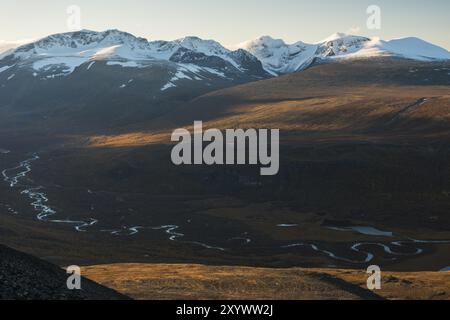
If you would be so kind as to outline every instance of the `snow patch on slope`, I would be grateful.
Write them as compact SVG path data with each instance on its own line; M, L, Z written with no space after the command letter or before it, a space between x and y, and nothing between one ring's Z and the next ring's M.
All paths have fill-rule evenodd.
M143 66L134 61L108 61L107 64L109 66L120 66L126 68L136 68L141 67Z
M171 88L177 87L176 82L182 80L199 81L203 80L208 77L208 73L210 75L217 76L222 78L226 78L225 74L212 68L204 67L200 67L193 64L178 64L177 69L175 73L172 77L161 89L162 92Z
M173 83L169 81L168 83L164 85L161 89L161 91L165 91L171 88L175 87L177 86Z
M1 73L13 67L14 66L3 66L5 67L0 67L0 73Z
M72 73L77 67L88 61L88 58L78 57L52 57L50 58L46 58L37 61L33 63L33 69L37 71L45 72L55 68L59 69L61 71L61 75L68 74Z

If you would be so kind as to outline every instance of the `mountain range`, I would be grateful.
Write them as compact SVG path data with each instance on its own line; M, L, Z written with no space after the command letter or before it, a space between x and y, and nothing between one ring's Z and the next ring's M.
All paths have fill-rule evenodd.
M188 37L174 41L156 41L150 42L145 39L136 37L128 33L115 30L110 30L103 32L84 31L53 35L5 52L0 57L2 59L0 73L14 67L31 70L34 77L46 79L70 75L77 68L86 64L86 69L90 69L95 62L105 62L109 66L120 66L126 68L148 68L157 64L166 66L170 71L172 77L161 90L163 91L171 87L175 87L178 80L185 79L199 81L209 77L226 79L230 77L237 78L244 75L250 77L263 77L265 73L258 59L246 51L241 49L230 51L218 43L212 40L203 40L196 37Z
M188 37L172 41L150 41L119 30L111 30L100 32L83 30L53 35L25 44L3 44L0 54L0 114L8 125L64 116L71 120L79 118L78 126L92 120L97 124L99 119L109 127L127 123L138 114L143 118L149 118L165 113L168 107L184 104L194 98L215 90L301 71L318 64L366 59L375 61L380 59L395 60L431 62L450 60L449 51L417 38L409 38L387 41L338 33L314 44L299 42L292 44L266 36L238 45L236 50L229 50L215 40L204 40L197 37Z
M391 56L422 61L450 59L450 51L417 38L408 38L386 41L376 38L372 39L365 37L337 33L315 44L308 44L300 41L293 44L287 44L282 40L265 36L237 45L238 50L232 51L213 40L204 40L197 37L187 37L173 41L149 41L118 30L110 30L103 32L83 31L57 34L14 48L14 43L3 44L4 49L0 48L0 73L14 67L29 67L35 77L51 78L70 75L75 69L87 63L88 70L95 62L106 61L108 65L117 65L127 68L146 68L158 61L170 63L176 70L174 76L164 89L175 87L175 83L181 79L199 80L206 75L225 78L231 75L242 74L256 78L269 74L278 75L299 71L308 67L317 59L341 59Z

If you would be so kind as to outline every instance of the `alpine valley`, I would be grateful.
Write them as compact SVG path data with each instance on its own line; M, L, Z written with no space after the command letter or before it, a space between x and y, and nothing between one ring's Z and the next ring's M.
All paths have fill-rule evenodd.
M191 37L170 41L150 41L116 29L102 32L83 30L53 35L29 42L0 42L0 236L2 256L1 279L19 275L10 266L19 266L24 274L62 275L49 264L83 266L83 275L121 293L92 284L85 296L152 299L243 299L317 299L324 298L361 299L403 298L449 299L450 231L450 51L417 38L384 40L337 33L312 45L301 41L291 44L266 36L236 45L232 51L215 41ZM171 161L171 133L178 128L192 129L193 122L202 120L204 129L280 129L280 169L277 176L260 176L258 167L248 165L214 166L175 166ZM369 292L365 286L366 267L378 264L386 274L381 291ZM48 296L67 297L66 291L48 292ZM11 292L0 288L0 297L11 298ZM23 293L32 293L24 282ZM25 255L32 254L46 262Z

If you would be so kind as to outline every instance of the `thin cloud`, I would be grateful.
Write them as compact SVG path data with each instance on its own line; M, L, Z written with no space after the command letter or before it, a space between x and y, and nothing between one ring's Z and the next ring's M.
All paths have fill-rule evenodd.
M361 27L357 26L354 26L352 27L345 32L348 34L359 34L361 31Z

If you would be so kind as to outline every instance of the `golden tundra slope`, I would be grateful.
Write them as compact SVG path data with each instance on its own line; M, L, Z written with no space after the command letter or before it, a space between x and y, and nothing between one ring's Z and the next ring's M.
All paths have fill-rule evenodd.
M267 80L255 82L209 93L193 100L143 124L139 123L113 135L91 137L91 147L123 147L140 146L155 143L169 143L171 131L179 127L191 128L194 121L202 120L205 128L278 128L282 130L282 140L286 142L299 141L371 140L414 139L440 139L450 137L450 73L450 63L428 63L400 60L360 61L356 60L315 66L305 71Z
M323 299L327 300L342 299L349 300L358 299L431 299L446 300L450 299L450 272L395 273L391 272L382 273L382 289L375 292L369 291L366 287L367 275L364 270L304 269L299 268L285 269L275 269L194 265L146 264L115 264L85 267L82 271L84 276L126 295L136 299L186 299L190 300L215 299L243 299L312 300Z

